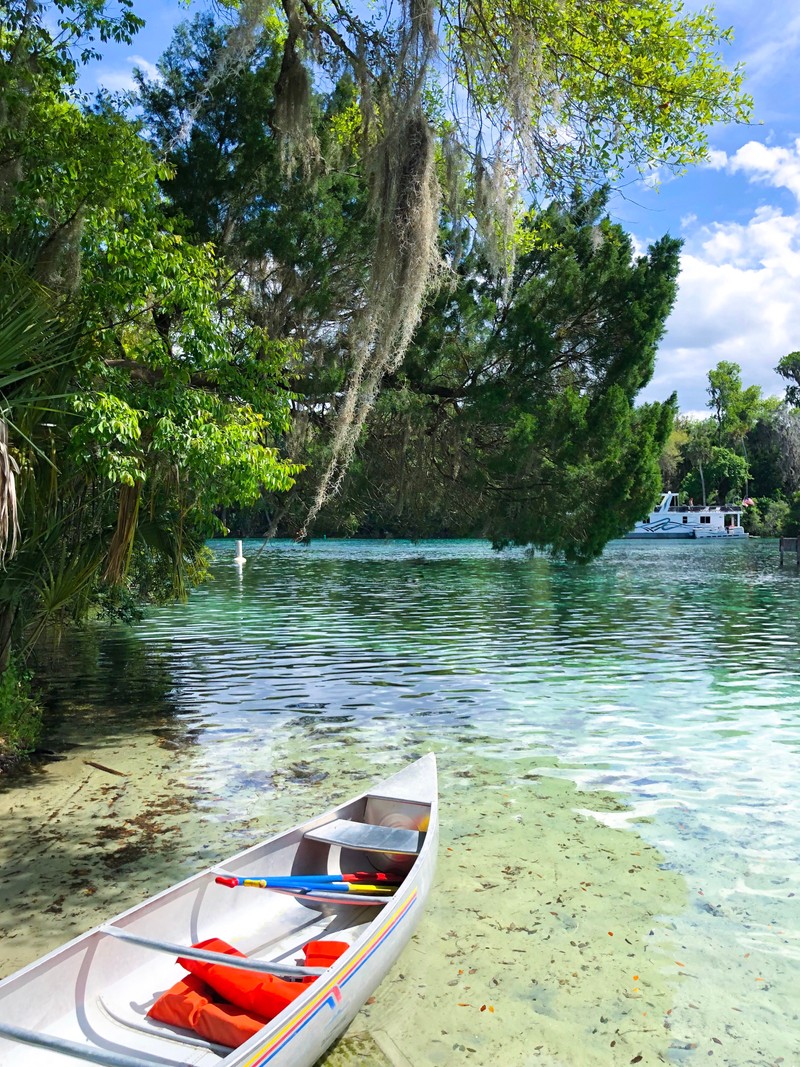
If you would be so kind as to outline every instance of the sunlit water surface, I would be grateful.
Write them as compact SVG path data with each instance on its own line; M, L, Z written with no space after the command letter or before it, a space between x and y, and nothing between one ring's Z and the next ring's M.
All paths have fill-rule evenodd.
M696 945L709 974L727 972L756 949L800 983L800 652L800 576L794 567L779 568L776 543L616 543L594 564L580 568L514 551L498 554L479 542L319 541L306 545L245 542L246 565L235 566L233 542L214 542L213 579L184 606L154 611L140 624L92 637L100 658L74 656L64 690L101 703L114 690L121 717L169 711L194 737L193 773L208 795L208 819L226 819L226 806L263 805L286 758L303 755L303 774L332 773L345 752L376 778L430 747L438 752L446 769L503 763L528 752L555 756L553 774L570 777L583 787L616 791L627 804L624 811L596 816L658 845L668 866L685 877L690 908L675 920L676 938ZM755 1026L792 1026L799 1022L754 1009ZM693 990L694 999L716 995L707 987Z

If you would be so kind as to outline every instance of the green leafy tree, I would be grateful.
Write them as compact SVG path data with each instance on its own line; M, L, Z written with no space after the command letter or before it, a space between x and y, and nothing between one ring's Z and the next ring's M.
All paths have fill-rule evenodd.
M780 533L785 536L800 536L800 492L796 492L790 500L790 509L783 528Z
M689 492L692 497L699 496L704 507L707 502L706 472L712 460L713 444L713 430L711 424L705 420L691 420L686 423L687 437L684 453L693 470L696 474L700 489L699 494L693 491ZM690 482L694 486L694 479Z
M790 383L786 387L785 400L788 405L795 407L800 407L800 352L792 352L780 360L775 370Z
M708 391L709 397L708 406L713 409L717 427L717 443L721 446L725 442L741 449L747 463L746 437L755 423L763 401L760 387L755 385L743 389L741 379L741 369L738 364L722 360L708 375L709 383ZM743 492L748 493L748 479L746 475Z
M709 383L708 391L709 395L708 407L712 408L717 425L717 441L721 444L725 436L735 442L741 442L753 424L762 402L761 390L759 386L742 387L741 376L741 369L738 364L722 360L708 375Z
M800 488L800 412L779 403L770 410L764 410L747 437L747 449L751 474L752 493L757 497L777 498L783 495L789 496Z
M245 7L205 90L231 79L259 53L266 23L277 27L281 54L270 125L279 138L285 166L305 172L309 181L338 170L341 144L356 152L369 184L369 207L373 226L364 281L349 309L343 334L345 384L332 395L333 429L305 526L313 522L324 503L339 487L383 380L399 369L430 291L442 276L438 239L441 204L452 217L479 229L492 274L510 276L518 247L520 203L531 189L542 203L582 182L589 187L629 168L684 167L705 157L707 126L715 121L746 118L751 104L741 88L741 71L724 69L717 52L731 36L717 26L708 10L688 15L681 7L650 0L635 5L616 0L597 6L570 0L544 0L533 8L516 0L426 3L413 9L381 4L367 12L346 2L315 4L289 0L279 9ZM314 88L338 84L346 75L354 89L345 135L327 149L313 121L319 101ZM190 100L185 113L190 125L195 112Z
M703 466L704 474L702 483L699 474L700 467L693 469L685 478L681 486L681 490L693 498L704 492L708 494L702 498L704 503L722 503L731 502L742 498L748 476L748 465L744 457L725 447L712 445L709 458Z
M679 417L675 419L673 427L659 460L661 470L662 484L667 490L680 484L683 473L682 469L685 464L685 454L689 439L690 431L689 420Z
M286 490L298 468L279 451L291 405L289 376L296 346L289 340L274 341L242 312L248 302L245 282L221 266L210 244L188 238L164 199L159 182L169 176L133 123L106 97L91 105L73 93L78 61L94 54L94 41L127 40L140 23L124 2L115 17L101 4L62 5L57 27L38 4L6 3L0 36L0 257L0 319L0 550L7 558L0 580L0 670L11 662L12 650L28 650L47 624L91 611L106 587L137 583L130 561L136 561L141 578L157 560L157 587L180 596L201 559L203 538L213 529L218 504L256 499L263 489Z
M439 295L426 311L401 368L388 381L341 494L321 515L322 528L343 531L349 528L420 535L434 533L485 535L498 544L512 542L550 548L583 560L599 553L608 539L627 529L660 491L659 456L671 426L673 403L634 408L633 398L652 373L656 347L675 294L679 245L665 238L640 259L633 256L629 238L603 215L604 194L575 199L568 212L551 207L545 216L532 215L526 224L529 252L520 256L510 288L494 283L477 248L461 262L459 285Z
M765 499L747 508L743 516L743 524L749 533L761 537L777 537L783 534L790 516L790 504L784 499Z

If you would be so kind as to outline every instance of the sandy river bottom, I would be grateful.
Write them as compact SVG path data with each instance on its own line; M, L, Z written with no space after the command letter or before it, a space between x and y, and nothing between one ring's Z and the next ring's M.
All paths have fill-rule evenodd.
M440 752L441 842L437 884L420 928L394 969L336 1047L320 1062L329 1067L430 1067L455 1064L560 1065L567 1067L698 1062L736 1065L800 1064L797 1014L790 982L773 959L768 982L756 958L714 973L692 964L709 956L682 942L683 916L693 905L686 883L634 829L615 829L580 811L613 812L624 807L611 793L584 793L558 775L551 759L524 757L460 765L456 753ZM189 752L162 736L144 733L89 748L78 746L0 791L0 975L8 974L79 933L174 882L364 788L375 773L357 753L334 752L309 766L301 753L271 774L263 803L244 812L218 791L198 784ZM776 1023L766 1048L762 1011L767 997Z

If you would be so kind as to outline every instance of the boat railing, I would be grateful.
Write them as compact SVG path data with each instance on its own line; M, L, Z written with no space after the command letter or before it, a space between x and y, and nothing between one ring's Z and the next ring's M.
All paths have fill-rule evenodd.
M741 513L742 509L739 505L732 505L726 504L724 505L684 505L674 506L669 509L670 512L681 513L705 513L710 511L725 513Z

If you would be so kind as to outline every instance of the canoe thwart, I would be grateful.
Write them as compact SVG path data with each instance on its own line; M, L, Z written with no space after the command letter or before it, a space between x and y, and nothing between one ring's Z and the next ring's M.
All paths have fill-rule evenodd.
M308 839L361 851L415 855L419 853L424 836L421 831L363 823L342 819L337 819L322 826L306 831L304 836Z
M161 1058L124 1055L66 1039L25 1029L0 1022L0 1035L13 1041L48 1050L105 1067L158 1067L175 1062Z
M306 967L253 959L246 957L239 957L175 943L146 938L123 929L109 925L100 928L101 933L156 951L168 953L180 957L200 960L249 971L290 977L295 976L319 975L324 973L324 968Z

